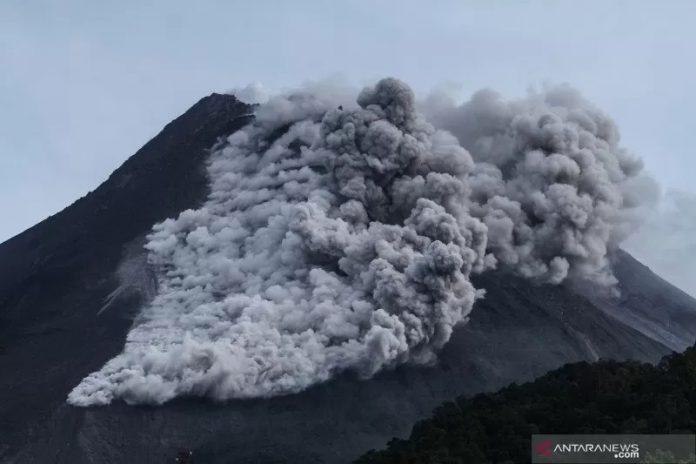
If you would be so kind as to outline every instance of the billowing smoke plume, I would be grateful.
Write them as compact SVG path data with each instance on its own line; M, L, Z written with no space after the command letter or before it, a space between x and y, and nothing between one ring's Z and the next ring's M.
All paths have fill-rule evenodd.
M615 283L607 257L608 248L622 240L637 220L635 214L642 195L634 178L642 168L642 162L618 146L619 136L615 124L572 89L562 85L520 101L506 102L490 90L479 91L464 105L456 107L441 99L435 107L431 106L432 118L438 126L451 131L471 154L477 164L471 183L475 213L488 227L489 249L500 263L526 277L545 282L559 283L569 276L577 280L610 286Z
M386 79L359 94L356 106L340 106L324 93L301 92L271 99L257 109L255 122L229 137L227 145L211 155L208 170L212 190L205 204L155 226L146 247L159 276L159 293L135 322L122 353L82 381L69 395L69 402L80 406L106 404L118 397L130 403L161 403L185 394L222 399L271 396L299 391L347 370L367 378L383 368L403 363L429 364L449 338L455 325L466 320L475 300L482 295L469 281L469 275L497 265L534 279L559 283L568 276L610 285L612 280L606 257L608 247L621 236L633 199L624 185L641 166L617 147L618 137L612 122L567 90L549 92L522 102L506 103L489 93L480 93L462 107L443 107L431 115L437 130L417 112L413 91L397 79Z

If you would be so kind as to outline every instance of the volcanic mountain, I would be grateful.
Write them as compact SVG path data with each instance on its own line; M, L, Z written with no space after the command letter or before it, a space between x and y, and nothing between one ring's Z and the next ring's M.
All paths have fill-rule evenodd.
M534 283L506 270L490 270L471 277L475 286L486 290L485 298L477 300L468 323L457 327L435 362L422 367L405 363L382 371L365 381L349 371L295 394L220 402L197 398L178 398L161 405L130 405L118 400L102 407L75 407L65 401L74 386L120 353L135 318L156 291L156 277L149 270L143 245L153 225L190 208L199 208L209 193L205 162L213 147L254 119L253 108L230 95L211 94L173 121L97 188L62 211L0 245L0 458L3 462L110 463L173 462L179 449L191 450L196 463L347 463L372 448L382 448L390 437L407 435L415 421L429 415L433 406L459 395L495 390L509 383L527 381L568 362L606 358L655 362L670 351L686 349L696 334L696 301L655 274L619 248L610 257L620 296L578 290L568 284Z

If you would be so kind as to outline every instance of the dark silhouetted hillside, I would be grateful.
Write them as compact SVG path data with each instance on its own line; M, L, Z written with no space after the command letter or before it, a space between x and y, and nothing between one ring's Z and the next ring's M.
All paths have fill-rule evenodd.
M372 451L356 461L357 464L436 464L521 463L530 461L530 438L532 434L614 434L621 433L648 434L693 433L696 429L696 347L691 347L683 353L665 357L657 366L633 361L602 361L594 363L583 362L566 365L524 385L511 385L495 393L480 394L470 398L461 397L438 407L431 418L418 422L407 440L394 439L384 451Z

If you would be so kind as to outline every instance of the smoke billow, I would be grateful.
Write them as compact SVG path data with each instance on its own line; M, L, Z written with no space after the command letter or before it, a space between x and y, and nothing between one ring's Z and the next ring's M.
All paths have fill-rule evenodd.
M442 99L429 110L436 125L452 132L470 153L477 164L472 182L475 215L487 225L489 248L501 265L513 269L522 276L545 282L559 283L569 276L575 280L610 286L616 283L607 258L608 248L620 242L635 223L639 204L644 195L635 179L643 163L620 147L618 131L612 120L595 108L569 87L561 86L530 96L525 100L506 102L489 89L476 93L469 102L457 107Z
M133 403L162 403L178 396L193 395L220 399L262 397L297 392L347 370L364 377L400 363L429 364L449 338L455 325L465 321L481 291L471 284L469 275L496 266L536 280L557 283L569 278L611 285L613 280L607 259L607 250L621 239L639 195L627 186L641 165L618 147L618 133L609 119L567 88L556 89L520 102L506 103L490 92L480 92L462 106L440 103L425 110L437 129L418 112L412 89L396 79L385 79L360 93L356 104L342 106L327 92L301 92L275 97L257 108L255 121L229 137L226 145L212 154L207 167L212 191L204 205L155 226L146 246L159 277L158 296L138 315L122 353L85 379L69 394L68 402L82 406L106 404L117 398Z

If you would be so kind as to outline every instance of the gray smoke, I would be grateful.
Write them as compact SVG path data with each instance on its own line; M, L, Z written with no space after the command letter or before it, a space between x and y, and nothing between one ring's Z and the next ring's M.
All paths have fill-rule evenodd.
M533 279L558 283L568 277L612 285L606 251L621 238L638 194L628 183L641 166L617 146L618 136L611 121L567 89L554 90L521 102L505 103L489 92L479 93L463 107L440 103L428 112L437 130L417 111L412 89L396 79L385 79L359 94L356 106L322 89L275 97L256 109L256 121L229 137L226 145L212 154L207 168L212 190L204 205L155 226L146 246L159 277L159 293L137 318L122 353L80 383L69 395L68 402L81 406L107 404L117 397L131 403L162 403L178 396L191 395L220 399L262 397L297 392L347 370L364 377L400 363L431 364L457 324L465 322L476 299L484 294L470 283L469 275L497 265Z
M458 106L441 97L425 107L435 125L453 133L477 163L471 184L473 201L472 213L488 226L488 246L500 265L513 270L525 277L544 282L559 283L568 277L579 283L599 284L606 288L616 283L607 258L608 249L621 241L638 221L638 207L651 190L641 190L645 182L636 179L643 163L620 147L618 130L612 120L583 99L576 91L566 86L559 86L518 101L503 101L495 92L484 90L477 93L465 104Z
M308 93L275 99L259 110L256 122L230 137L226 147L212 155L209 171L213 188L205 206L155 226L147 247L161 276L159 296L146 308L128 336L125 351L82 382L68 397L76 405L106 404L116 397L132 402L162 403L179 395L204 395L219 399L265 396L296 392L348 369L368 377L384 367L403 362L432 363L436 351L448 340L454 325L467 317L478 294L467 278L472 269L482 268L486 228L466 211L466 177L474 162L450 134L437 132L415 113L413 92L399 81L387 79L358 96L359 109L340 110Z

